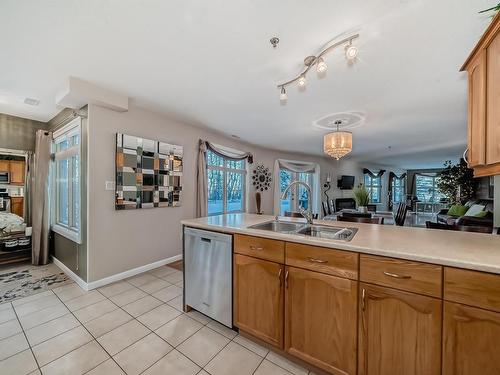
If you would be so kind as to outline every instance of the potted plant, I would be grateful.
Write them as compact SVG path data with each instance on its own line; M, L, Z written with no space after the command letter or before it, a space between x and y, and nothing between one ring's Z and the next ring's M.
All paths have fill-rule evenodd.
M370 198L370 191L360 183L357 187L353 189L354 198L356 202L358 209L358 211L362 213L366 213L368 210L367 205L369 204Z
M497 4L497 5L487 9L481 11L478 13L484 13L492 11L494 12L498 12L500 9L500 3Z

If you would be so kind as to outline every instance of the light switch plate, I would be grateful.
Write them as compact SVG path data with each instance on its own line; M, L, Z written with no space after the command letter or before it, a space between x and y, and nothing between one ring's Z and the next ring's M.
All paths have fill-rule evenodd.
M114 191L115 189L115 182L113 181L105 181L105 190L108 191Z

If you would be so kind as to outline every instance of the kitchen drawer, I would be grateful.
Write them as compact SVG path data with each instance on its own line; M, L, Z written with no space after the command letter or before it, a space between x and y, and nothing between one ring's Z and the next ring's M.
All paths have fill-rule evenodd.
M279 263L284 263L284 250L285 246L283 241L274 240L263 238L236 234L234 237L234 252L237 253L254 257Z
M460 269L445 267L444 274L444 299L449 301L461 303L486 309L500 312L500 275Z
M286 242L285 263L288 265L298 267L332 275L353 279L358 279L358 262L359 254L346 251L313 246Z
M394 288L406 291L418 293L435 297L442 297L442 267L435 265L405 260L384 257L365 255L360 255L360 277L361 281Z

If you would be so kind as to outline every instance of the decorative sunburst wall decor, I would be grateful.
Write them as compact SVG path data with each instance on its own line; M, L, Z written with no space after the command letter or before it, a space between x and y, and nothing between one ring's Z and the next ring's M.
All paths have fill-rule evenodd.
M272 180L272 178L270 170L262 164L259 164L253 171L252 179L253 185L257 191L267 191L270 187Z

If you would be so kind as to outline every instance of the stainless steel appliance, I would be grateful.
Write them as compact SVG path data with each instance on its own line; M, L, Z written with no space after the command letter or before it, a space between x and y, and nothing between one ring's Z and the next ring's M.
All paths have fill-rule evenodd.
M9 172L0 172L0 184L9 184L10 182L10 176Z
M184 282L185 304L198 311L227 326L232 328L232 236L224 234L189 228L184 228Z

